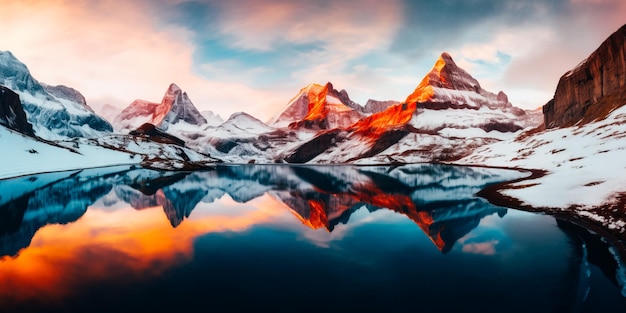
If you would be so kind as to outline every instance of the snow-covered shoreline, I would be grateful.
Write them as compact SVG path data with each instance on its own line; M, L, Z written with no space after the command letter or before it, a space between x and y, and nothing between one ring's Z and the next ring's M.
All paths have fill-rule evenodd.
M187 168L203 168L220 161L196 152L188 148L148 141L141 138L124 137L114 135L91 139L77 138L73 140L51 143L30 137L4 127L0 127L0 142L4 148L0 157L0 179L7 179L36 174L124 165L131 165L176 170L183 170Z
M543 171L543 175L535 175L524 180L502 184L498 188L498 195L491 193L490 198L501 198L514 205L525 210L540 211L563 215L572 215L593 224L600 225L609 232L623 239L626 235L626 213L623 206L626 201L626 164L626 139L626 105L612 112L606 119L583 125L549 130L496 143L479 148L471 155L453 163L468 165L503 166L511 168L534 169Z

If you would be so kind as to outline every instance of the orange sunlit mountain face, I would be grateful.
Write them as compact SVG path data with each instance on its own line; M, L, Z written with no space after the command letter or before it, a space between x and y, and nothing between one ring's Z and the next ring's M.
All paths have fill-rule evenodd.
M309 89L307 94L309 101L308 109L308 113L303 120L320 120L326 117L328 113L328 109L326 107L326 97L328 90L329 84L323 85L313 84Z
M445 58L450 56L444 53L438 58L430 72L424 77L420 83L413 92L406 98L405 103L418 103L425 102L433 100L435 93L433 86L445 86L447 82L446 77L442 73L447 64Z
M373 114L370 116L359 121L350 127L350 130L360 134L375 137L379 136L386 131L392 129L400 127L404 125L410 121L416 108L416 103L401 103L388 108L385 111Z
M444 53L440 56L431 70L422 80L413 92L406 99L404 103L394 105L383 111L372 115L359 121L350 127L350 129L360 134L369 136L375 139L387 130L398 128L404 125L410 121L417 107L417 104L427 102L433 100L435 96L435 90L433 85L446 85L446 79L442 72L447 64L446 58L450 56Z

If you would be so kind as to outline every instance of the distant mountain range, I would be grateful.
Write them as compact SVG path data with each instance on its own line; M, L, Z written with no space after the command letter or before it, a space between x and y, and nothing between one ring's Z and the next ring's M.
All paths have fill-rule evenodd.
M338 91L329 81L325 85L311 84L305 87L278 113L267 124L243 112L234 114L224 122L213 114L207 116L214 121L210 123L199 112L185 92L172 83L160 104L137 99L115 117L113 124L116 130L125 133L146 123L150 123L183 139L188 146L228 162L243 163L396 163L456 160L470 154L476 147L513 137L525 128L539 126L543 117L539 110L526 111L513 106L504 92L494 93L484 90L470 74L457 66L449 54L443 52L433 68L404 102L370 100L364 107L352 101L345 90ZM464 146L460 150L454 146Z

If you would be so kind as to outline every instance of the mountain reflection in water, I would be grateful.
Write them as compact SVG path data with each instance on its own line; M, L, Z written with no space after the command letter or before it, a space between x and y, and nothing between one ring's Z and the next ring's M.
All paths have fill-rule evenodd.
M354 211L364 206L371 212L384 208L406 215L422 229L442 252L447 252L457 240L477 226L481 218L495 213L504 217L507 209L493 206L473 195L486 185L522 176L516 172L477 168L424 164L404 167L300 166L218 166L216 170L193 172L161 172L142 169L114 171L100 175L101 170L88 170L70 173L45 174L0 182L3 193L0 203L0 255L15 255L29 244L36 231L47 224L64 224L76 221L100 198L106 207L122 201L139 210L161 206L172 227L178 227L200 202L212 202L227 194L236 202L244 203L267 194L285 204L306 225L314 229L324 228L331 232L338 223L346 224Z
M474 195L486 185L517 178L525 175L516 171L440 165L418 164L398 167L362 166L219 165L215 170L194 172L165 172L121 167L35 175L0 182L0 263L5 275L0 278L0 309L2 302L17 306L22 301L66 296L80 287L81 282L64 279L75 275L84 280L102 281L109 277L134 277L164 273L182 262L191 262L199 238L213 232L224 233L251 229L256 225L274 225L277 230L289 228L299 219L310 231L297 230L308 240L323 247L342 234L350 223L366 223L371 219L391 214L396 217L405 216L421 230L442 254L450 253L456 244L463 253L494 255L511 240L489 225L506 216L508 209L495 206ZM598 267L614 286L621 288L620 268L607 243L583 229L559 220L558 225L572 247L570 271L583 273L572 275L573 289L562 291L575 299L587 299L586 261ZM77 262L91 262L92 268L76 274ZM221 208L197 209L219 202ZM582 304L566 301L565 307L571 308ZM140 213L128 214L128 205ZM106 253L107 263L98 262ZM473 233L480 224L484 229Z

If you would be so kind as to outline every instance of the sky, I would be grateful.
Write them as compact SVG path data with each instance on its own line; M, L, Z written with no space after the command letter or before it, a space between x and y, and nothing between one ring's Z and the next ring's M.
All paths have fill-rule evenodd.
M364 105L368 99L402 101L412 92L443 51L450 53L456 63L475 77L485 89L493 92L504 91L514 105L527 109L536 109L552 98L559 78L589 55L611 34L626 22L626 1L620 0L464 0L357 0L353 1L239 0L222 1L148 0L0 0L0 50L9 50L26 65L37 80L53 85L63 84L77 89L86 97L88 104L96 109L107 103L122 109L136 99L159 102L171 82L181 86L199 110L210 110L226 119L234 112L247 112L266 122L281 111L300 90L309 84L331 82L337 90L345 89L353 100Z

